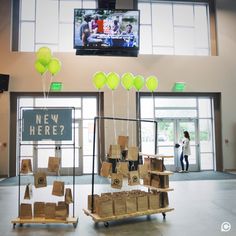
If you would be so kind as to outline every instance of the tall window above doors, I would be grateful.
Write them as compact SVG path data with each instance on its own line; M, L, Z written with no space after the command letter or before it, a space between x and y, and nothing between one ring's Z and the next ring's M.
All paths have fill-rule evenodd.
M216 47L216 32L215 17L214 0L177 0L173 1L143 0L135 0L134 7L136 4L141 14L140 18L141 22L140 29L140 54L165 55L195 55L208 56L217 54ZM14 6L13 32L12 51L32 52L36 51L42 46L46 46L55 52L73 52L73 8L97 8L97 0L14 0Z
M140 20L141 20L140 42L141 48L140 53L143 54L172 55L198 55L205 56L216 55L215 33L214 6L213 1L210 0L206 1L185 1L169 1L147 0L139 0L138 4L141 14Z
M19 29L18 44L15 50L17 51L32 52L37 51L39 47L45 46L49 47L52 51L57 52L65 52L74 51L73 46L73 30L74 8L87 8L96 9L97 0L27 0L17 0L18 4L16 8L18 8L19 14ZM18 9L12 8L16 11Z

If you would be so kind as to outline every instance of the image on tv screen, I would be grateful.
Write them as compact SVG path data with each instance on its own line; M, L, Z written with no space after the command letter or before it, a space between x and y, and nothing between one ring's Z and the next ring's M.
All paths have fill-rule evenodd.
M110 49L113 48L122 48L139 49L139 10L117 10L85 9L74 9L74 48L78 49L83 48L105 49L106 48Z

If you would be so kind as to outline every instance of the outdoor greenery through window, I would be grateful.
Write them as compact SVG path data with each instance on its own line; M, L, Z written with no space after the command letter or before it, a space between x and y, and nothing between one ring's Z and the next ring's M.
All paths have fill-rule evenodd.
M207 2L189 1L166 1L144 0L138 0L138 8L140 11L140 54L175 55L211 55L209 11L209 6ZM74 8L88 8L95 9L97 6L97 0L42 0L38 1L34 0L20 0L19 37L18 51L31 52L37 51L40 47L45 46L49 47L52 51L69 52L73 52L73 18Z

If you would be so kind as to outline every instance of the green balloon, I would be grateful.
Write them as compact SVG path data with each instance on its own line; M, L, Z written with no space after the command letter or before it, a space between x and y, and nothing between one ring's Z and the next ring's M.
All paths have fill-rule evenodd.
M37 60L39 60L40 61L42 65L47 66L49 63L52 57L52 55L51 50L47 47L41 47L41 49L40 47L36 53Z
M140 91L144 85L145 83L145 81L143 77L144 76L138 75L136 77L135 75L134 82L134 86L138 92L139 91Z
M119 75L118 74L114 72L110 72L107 76L107 80L106 83L109 89L110 88L111 90L115 90L118 86L120 81Z
M152 92L154 92L158 86L158 81L156 77L154 76L149 76L146 81L146 87Z
M58 59L54 57L54 58L51 59L48 65L48 69L51 73L53 75L57 74L60 70L61 68L61 63Z
M98 71L100 72L96 72L93 76L93 79L92 80L95 87L99 90L106 84L106 79L107 81L106 74L104 72Z
M42 64L41 63L39 60L37 60L34 65L37 72L41 74L42 75L47 71L47 67Z
M126 73L122 76L121 81L121 83L124 88L129 91L133 86L134 82L134 78L132 73Z

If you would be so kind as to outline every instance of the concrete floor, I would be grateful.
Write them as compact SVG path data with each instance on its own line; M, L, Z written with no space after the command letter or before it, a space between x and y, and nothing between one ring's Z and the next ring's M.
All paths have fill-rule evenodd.
M79 216L79 222L76 229L71 225L45 225L25 224L22 228L17 225L14 230L10 221L17 217L18 201L18 187L0 187L0 236L16 236L20 235L29 236L48 236L55 235L59 236L63 235L74 236L92 236L97 235L101 236L105 235L120 236L132 235L137 236L155 236L159 235L168 236L196 236L205 235L209 236L226 235L236 235L236 180L205 180L201 181L173 181L169 183L175 190L169 193L169 197L170 207L175 207L174 211L167 213L165 221L160 213L149 217L145 216L110 222L109 228L105 228L102 222L96 225L90 217L85 215L82 210L87 207L87 195L91 193L91 185L76 185L76 193L75 216ZM110 191L110 186L103 184L95 186L95 192L97 193ZM231 225L231 230L227 232L222 232L221 228L222 222L229 222ZM47 199L47 193L43 193L44 198Z

